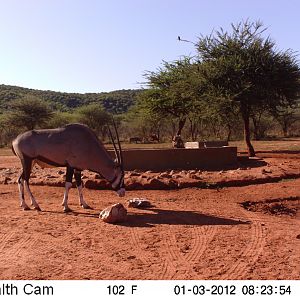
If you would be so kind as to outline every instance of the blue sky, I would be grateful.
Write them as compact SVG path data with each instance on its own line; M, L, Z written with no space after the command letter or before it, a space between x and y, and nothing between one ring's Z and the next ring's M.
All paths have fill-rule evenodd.
M299 36L300 24L300 1L296 0L277 1L265 0L208 0L204 1L198 0L105 0L0 0L0 84L16 85L30 88L68 92L98 92L142 87L140 83L144 81L143 74L147 71L157 70L163 60L172 61L183 55L194 55L195 51L192 44L178 42L177 36L196 42L198 36L208 34L214 29L224 28L229 29L231 24L248 18L252 20L261 20L268 29L267 33L275 40L279 49L289 48L300 52L300 40Z

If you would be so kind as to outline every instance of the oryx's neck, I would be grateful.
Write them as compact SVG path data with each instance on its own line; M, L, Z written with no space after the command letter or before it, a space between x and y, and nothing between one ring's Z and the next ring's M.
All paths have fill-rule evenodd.
M115 169L115 164L113 160L107 151L103 148L102 151L99 151L98 155L92 159L91 167L89 169L95 172L100 174L106 179L111 182L115 177L116 172Z

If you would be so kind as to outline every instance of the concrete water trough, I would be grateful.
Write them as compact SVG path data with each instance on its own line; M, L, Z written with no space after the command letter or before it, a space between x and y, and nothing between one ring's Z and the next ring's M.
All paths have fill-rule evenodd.
M124 149L123 152L125 170L143 170L162 171L170 169L180 169L184 170L195 169L204 169L208 170L221 169L237 164L237 147L224 147L216 147L189 149L184 148L182 149ZM114 155L114 151L109 151L113 157Z

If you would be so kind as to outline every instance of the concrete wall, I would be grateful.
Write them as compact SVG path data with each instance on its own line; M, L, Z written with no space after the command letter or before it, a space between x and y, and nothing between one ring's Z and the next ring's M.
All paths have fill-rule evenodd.
M125 170L132 170L136 169L141 170L146 170L161 171L169 169L221 169L237 163L237 147L215 147L217 148L191 149L129 149L123 150L124 164ZM113 156L113 151L110 151Z
M202 148L219 147L228 146L228 142L226 141L198 141L196 142L186 142L185 144L185 148Z
M206 141L205 140L204 145L206 148L213 147L221 147L228 146L228 142L226 141Z

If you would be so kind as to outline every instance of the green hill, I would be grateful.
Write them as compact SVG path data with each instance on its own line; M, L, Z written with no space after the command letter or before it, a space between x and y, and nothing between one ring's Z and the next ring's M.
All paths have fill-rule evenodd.
M124 113L135 103L136 97L142 90L119 90L110 92L94 93L87 93L83 94L77 93L66 93L50 91L45 91L14 86L4 85L0 85L0 110L4 111L9 108L11 101L21 98L27 95L34 95L48 102L53 109L63 111L68 111L81 106L92 103L102 103L103 107L109 112L116 114Z

